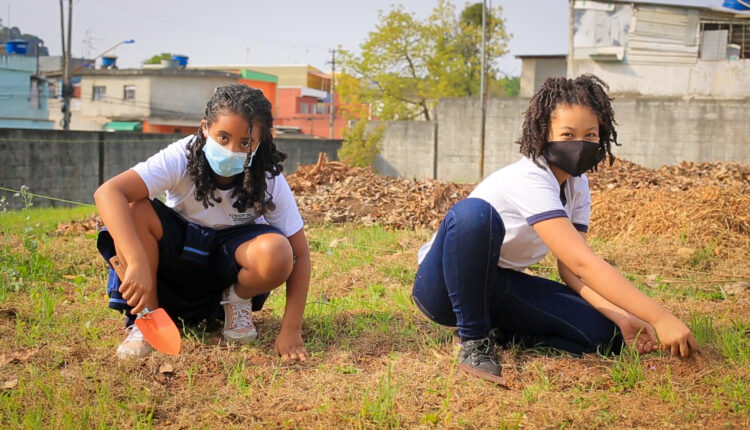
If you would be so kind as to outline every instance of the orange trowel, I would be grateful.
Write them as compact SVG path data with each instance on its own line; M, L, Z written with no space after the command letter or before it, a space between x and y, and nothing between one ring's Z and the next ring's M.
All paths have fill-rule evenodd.
M163 308L158 308L154 310L144 308L138 315L135 321L136 326L140 329L146 341L155 349L167 355L178 355L181 349L181 336L176 325ZM124 277L126 264L115 255L109 260L121 281Z

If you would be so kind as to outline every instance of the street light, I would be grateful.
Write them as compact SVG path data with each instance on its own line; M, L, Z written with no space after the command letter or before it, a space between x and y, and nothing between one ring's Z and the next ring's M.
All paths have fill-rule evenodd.
M94 58L94 61L99 58L103 56L105 54L113 50L119 46L123 44L131 44L135 43L135 39L127 39L129 40L124 40L119 42L101 53Z
M131 44L135 43L135 39L129 39L118 42L114 45L106 50L102 52L95 57L94 57L92 61L93 65L95 65L96 60L101 57L105 54L113 50L119 46L123 44Z
M77 71L82 68L87 68L95 66L96 60L100 58L109 52L113 50L119 46L123 44L131 44L135 43L135 39L128 39L119 42L99 54L95 57L89 62L82 63L77 66L73 71Z

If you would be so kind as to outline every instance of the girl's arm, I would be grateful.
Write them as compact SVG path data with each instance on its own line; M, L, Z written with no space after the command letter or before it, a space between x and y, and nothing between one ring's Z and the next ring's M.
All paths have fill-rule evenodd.
M688 327L666 310L635 287L606 262L594 254L567 218L560 217L546 220L534 224L533 228L555 256L577 276L583 283L609 302L649 323L655 328L663 347L670 350L673 355L689 356L691 352L698 349L697 343Z
M103 223L107 228L117 248L118 256L126 262L127 267L125 277L121 283L120 290L128 301L128 305L134 306L133 313L139 312L144 306L143 299L153 288L153 282L147 254L138 236L129 204L148 197L148 190L145 183L134 170L128 170L103 183L94 194L94 199Z
M655 331L651 325L635 317L602 297L589 287L582 282L577 276L570 271L561 260L558 260L558 270L563 282L576 292L591 305L606 317L617 325L626 343L629 347L633 347L640 353L652 352L657 348L658 342ZM586 233L579 232L583 239L586 240Z
M288 238L292 247L296 261L286 284L286 305L280 331L274 345L275 350L284 360L295 359L306 361L308 354L304 346L301 334L303 316L309 285L311 269L310 252L303 228Z

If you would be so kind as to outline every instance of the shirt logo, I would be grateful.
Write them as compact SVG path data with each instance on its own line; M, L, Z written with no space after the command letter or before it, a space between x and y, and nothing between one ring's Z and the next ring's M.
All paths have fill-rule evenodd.
M230 213L229 216L234 221L232 222L236 224L241 223L248 223L252 222L257 218L253 215L255 214L247 213Z

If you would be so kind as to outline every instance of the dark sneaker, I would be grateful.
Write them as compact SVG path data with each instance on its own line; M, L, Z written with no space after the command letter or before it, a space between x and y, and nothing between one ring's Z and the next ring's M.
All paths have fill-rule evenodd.
M494 349L495 345L494 335L483 339L462 341L458 359L458 367L474 376L502 385L506 385L505 379L501 377L501 370L498 364Z

